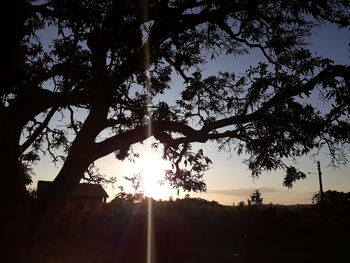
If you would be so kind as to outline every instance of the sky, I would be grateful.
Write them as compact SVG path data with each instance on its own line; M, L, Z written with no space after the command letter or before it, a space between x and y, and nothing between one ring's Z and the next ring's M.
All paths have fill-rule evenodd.
M282 186L283 171L277 171L264 173L257 179L252 178L244 162L245 156L239 156L225 152L219 152L216 145L212 143L195 144L194 149L203 149L205 154L214 162L205 174L204 178L207 185L207 193L189 193L191 197L200 197L210 201L214 200L225 205L236 204L240 201L246 201L248 196L257 189L261 191L264 203L285 204L309 204L313 195L319 190L319 185L316 160L321 162L322 177L324 190L350 191L350 166L334 170L329 164L329 157L323 152L315 158L306 156L297 160L296 167L308 174L307 179L297 182L291 190ZM161 151L157 152L149 148L154 139L149 139L141 145L134 148L141 154L141 158L134 163L127 161L121 162L116 160L113 155L109 155L95 162L103 175L118 177L114 188L110 185L105 188L110 197L109 201L113 199L119 190L117 186L123 186L125 191L132 192L131 184L122 178L129 177L138 172L155 177L153 181L157 181L162 170L170 168L170 164L161 160ZM312 51L320 55L331 58L338 64L349 64L349 49L350 36L349 31L339 30L333 25L325 25L314 35L310 39ZM207 74L223 71L241 72L252 64L256 63L260 55L256 53L240 57L222 56L207 65ZM55 167L48 157L44 157L35 168L36 175L33 179L32 187L35 187L38 180L53 180L59 171L59 167ZM144 191L156 199L168 199L169 196L183 198L185 194L182 190L179 194L168 185L154 186L154 182L148 182L150 186ZM175 86L181 84L180 80L175 76L171 83ZM170 95L173 99L178 95L172 90ZM148 179L144 179L146 186Z

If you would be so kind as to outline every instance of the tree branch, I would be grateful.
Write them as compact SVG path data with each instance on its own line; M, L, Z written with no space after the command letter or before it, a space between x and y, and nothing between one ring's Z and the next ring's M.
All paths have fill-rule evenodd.
M53 107L49 112L42 123L39 126L27 140L20 146L21 148L22 153L24 153L37 138L41 133L47 126L57 109L56 107Z
M303 85L299 87L291 87L287 90L285 92L279 93L269 100L262 105L259 109L252 113L244 115L238 115L227 118L222 119L211 123L204 124L202 131L208 132L213 130L231 125L238 124L242 124L258 120L260 118L270 109L275 105L295 96L300 95L307 92L312 90L315 86L330 78L338 77L342 77L345 79L349 79L350 73L350 66L345 66L338 65L334 66L330 66L323 70L317 75L311 79Z

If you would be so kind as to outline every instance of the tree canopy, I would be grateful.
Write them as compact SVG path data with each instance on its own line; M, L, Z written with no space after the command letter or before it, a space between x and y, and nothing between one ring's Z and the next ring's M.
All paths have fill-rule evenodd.
M5 170L6 193L19 196L23 193L26 175L31 163L38 161L41 153L50 154L55 161L62 161L63 165L55 180L50 200L57 200L66 194L86 175L93 180L95 160L113 152L118 160L135 157L132 146L153 136L156 140L154 147L163 146L164 157L173 163L173 170L167 172L167 179L176 187L197 191L204 190L203 173L211 162L202 150L194 153L191 143L212 141L224 148L249 156L246 162L253 176L258 177L264 170L286 169L285 185L291 187L294 181L304 177L303 173L285 162L309 153L316 149L327 148L335 163L347 161L342 148L349 146L350 134L349 120L350 100L349 81L350 65L335 65L331 58L319 57L311 51L307 41L310 34L324 23L333 23L342 28L349 28L349 0L287 0L274 1L264 0L117 0L55 0L41 1L17 0L11 2L6 12L12 15L6 21L2 21L2 39L0 48L1 80L0 104L2 166ZM225 56L242 56L258 51L261 55L261 61L241 72L230 71L208 76L204 71L207 62ZM50 120L59 113L69 121L66 127L55 127ZM171 79L175 74L182 78L184 84L174 86ZM181 98L175 101L163 94L170 92L180 94ZM312 101L317 97L330 107L322 108Z
M340 192L333 190L328 190L324 193L324 197L322 201L320 193L316 193L312 198L312 202L319 205L326 206L326 207L335 209L342 208L348 208L350 203L350 192Z
M263 198L261 197L261 193L259 189L255 190L252 194L250 194L247 200L247 204L251 206L261 206L263 203Z

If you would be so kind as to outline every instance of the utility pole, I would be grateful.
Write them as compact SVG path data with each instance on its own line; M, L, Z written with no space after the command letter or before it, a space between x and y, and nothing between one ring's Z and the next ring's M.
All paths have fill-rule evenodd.
M322 178L321 176L322 174L320 166L320 161L317 162L318 170L319 181L320 191L320 202L322 206L324 199L324 195L322 182Z

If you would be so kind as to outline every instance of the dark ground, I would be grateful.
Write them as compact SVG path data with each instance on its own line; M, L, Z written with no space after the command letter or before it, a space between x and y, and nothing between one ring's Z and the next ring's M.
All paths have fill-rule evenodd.
M171 202L153 202L154 246L155 262L161 263L184 262L340 262L350 258L349 252L350 236L350 210L344 208L330 209L321 209L317 207L288 207L268 205L261 207L227 207L202 200L194 199L184 199ZM147 201L136 205L128 204L114 204L109 206L104 213L80 219L75 221L70 218L63 219L51 228L48 236L32 247L27 257L27 262L64 263L79 263L146 262L147 254Z

